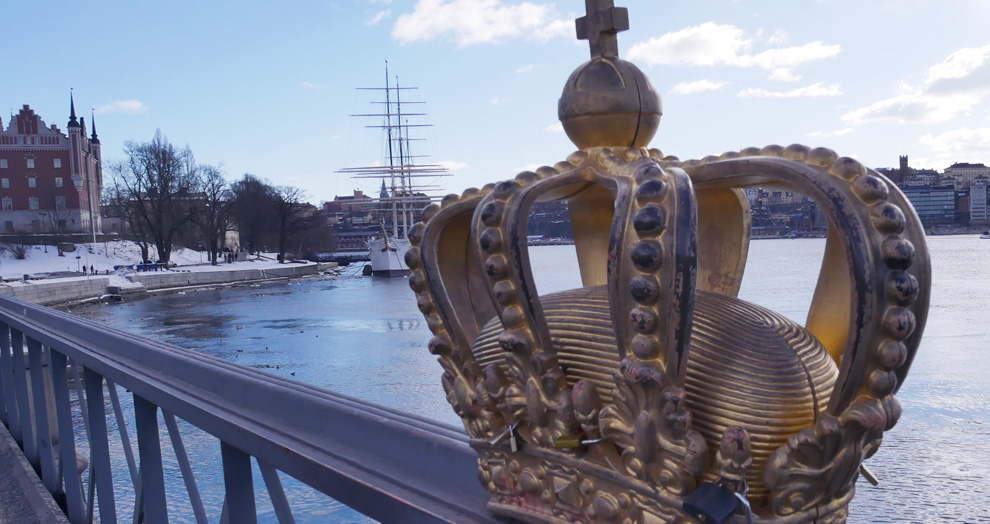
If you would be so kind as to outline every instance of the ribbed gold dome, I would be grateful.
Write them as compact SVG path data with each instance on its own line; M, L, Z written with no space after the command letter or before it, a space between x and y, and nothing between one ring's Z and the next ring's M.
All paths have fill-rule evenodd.
M716 449L727 426L740 425L748 431L752 442L753 464L748 473L751 502L761 503L767 494L763 479L763 467L770 454L801 429L811 426L826 406L838 374L836 366L820 342L802 327L770 310L732 297L710 292L697 291L694 324L688 362L686 406L694 416L694 428L703 435L710 449ZM613 375L619 364L606 287L595 286L546 295L541 300L554 347L571 386L583 378L595 384L604 403L611 403L614 384ZM494 363L504 366L504 353L497 340L503 328L496 317L485 326L474 344L473 353L481 367ZM713 453L704 480L713 480L716 474Z

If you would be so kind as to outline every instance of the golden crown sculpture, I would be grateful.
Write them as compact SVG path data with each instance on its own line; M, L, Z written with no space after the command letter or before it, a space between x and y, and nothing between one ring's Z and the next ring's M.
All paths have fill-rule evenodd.
M684 162L646 147L658 127L662 104L649 80L636 66L617 57L616 33L628 27L628 14L608 0L587 0L588 14L577 21L578 36L591 41L592 59L570 75L558 111L566 132L579 149L560 164L517 175L515 179L449 196L425 210L410 234L409 283L434 336L428 345L443 367L442 383L479 456L479 480L491 492L490 511L526 522L719 522L750 511L753 522L844 523L863 460L872 455L901 413L895 394L918 347L928 307L930 270L923 230L912 207L893 183L860 163L823 148L767 146ZM816 199L829 222L823 265L805 327L770 310L736 299L747 257L751 220L742 186L783 186ZM525 240L528 212L535 201L568 200L583 288L540 296L536 291Z

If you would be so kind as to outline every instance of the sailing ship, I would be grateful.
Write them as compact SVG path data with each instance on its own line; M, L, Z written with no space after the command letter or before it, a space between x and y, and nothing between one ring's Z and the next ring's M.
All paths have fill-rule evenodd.
M405 254L411 246L407 235L421 210L440 197L433 195L439 188L422 182L450 175L440 164L418 164L414 161L427 155L412 155L411 143L422 139L409 137L411 129L428 127L432 124L418 122L427 114L420 112L409 112L407 106L424 104L423 102L402 100L402 92L418 89L414 87L400 87L398 78L391 84L386 61L385 76L385 87L357 88L363 90L384 92L385 102L375 102L384 105L382 112L350 115L354 117L381 119L381 124L365 126L381 129L386 143L383 162L379 165L340 169L337 173L349 175L355 179L378 179L382 181L377 210L379 226L379 232L367 242L372 275L390 277L406 276L410 273L405 261Z

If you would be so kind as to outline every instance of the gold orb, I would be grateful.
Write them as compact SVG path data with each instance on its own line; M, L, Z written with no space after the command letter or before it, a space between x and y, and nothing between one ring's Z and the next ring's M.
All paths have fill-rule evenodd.
M656 133L662 113L662 106L660 97L644 73L632 63L616 58L598 58L585 63L576 69L567 80L558 105L558 116L568 137L581 149L593 147L646 147Z

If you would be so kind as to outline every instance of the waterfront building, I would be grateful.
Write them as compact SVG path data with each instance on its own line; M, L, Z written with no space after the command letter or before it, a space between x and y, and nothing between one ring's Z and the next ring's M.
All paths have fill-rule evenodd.
M87 135L85 120L76 116L73 101L70 95L70 115L65 134L55 124L49 125L26 104L6 125L0 120L0 234L13 235L31 235L96 234L102 232L99 204L103 183L101 149L94 122L91 135Z
M981 176L975 178L970 188L970 224L988 224L987 207L987 197L988 179Z
M959 207L958 197L960 193L951 185L944 185L940 186L922 186L904 187L902 191L914 207L924 227L939 226L949 226L957 223L957 211Z
M981 176L990 179L990 167L980 163L956 163L945 169L944 174L947 177L953 179L957 187L970 187L976 178Z

